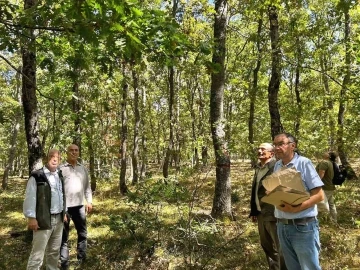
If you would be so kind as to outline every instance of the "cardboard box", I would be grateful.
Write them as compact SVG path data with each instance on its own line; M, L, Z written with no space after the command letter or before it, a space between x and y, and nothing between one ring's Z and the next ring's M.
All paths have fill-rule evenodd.
M297 172L295 168L287 168L285 167L281 169L268 176L264 179L262 184L269 193L260 200L262 201L276 206L281 205L285 202L294 206L298 205L310 198L310 194L306 190L303 182L301 176L300 172Z

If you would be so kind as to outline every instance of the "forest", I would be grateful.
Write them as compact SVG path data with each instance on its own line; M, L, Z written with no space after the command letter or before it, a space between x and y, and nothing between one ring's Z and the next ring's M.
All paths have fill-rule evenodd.
M299 152L317 164L321 153L330 150L337 152L341 163L348 171L348 180L338 189L339 227L328 225L325 219L321 229L322 252L321 262L324 269L360 269L359 198L360 96L360 3L355 0L165 0L21 0L2 0L0 6L0 174L2 182L0 193L0 269L24 269L30 246L26 234L20 233L27 228L21 208L29 172L41 167L48 151L58 147L65 154L67 145L74 143L79 146L81 161L89 170L94 198L94 213L90 216L89 243L92 256L85 266L89 269L266 269L266 263L259 244L255 225L248 219L251 182L258 144L271 141L277 133L288 132L297 137Z

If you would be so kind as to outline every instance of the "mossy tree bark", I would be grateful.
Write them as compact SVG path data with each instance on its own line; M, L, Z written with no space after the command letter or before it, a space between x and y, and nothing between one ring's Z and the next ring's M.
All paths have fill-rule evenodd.
M231 192L230 169L230 158L227 147L227 143L225 139L225 130L224 132L225 123L223 115L223 102L224 96L225 74L226 34L226 32L228 17L228 5L226 0L216 0L215 6L214 39L215 43L213 51L211 75L210 111L210 123L216 162L216 175L215 190L211 215L216 218L232 217L231 208Z

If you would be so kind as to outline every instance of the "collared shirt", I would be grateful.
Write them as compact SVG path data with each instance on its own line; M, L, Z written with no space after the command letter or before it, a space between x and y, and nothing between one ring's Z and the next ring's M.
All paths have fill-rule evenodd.
M313 189L319 187L323 186L323 182L322 182L311 161L308 159L295 153L293 158L288 164L284 165L281 159L277 161L274 168L274 172L285 166L288 168L295 167L297 171L301 173L301 177L304 183L305 187L308 192ZM278 218L292 219L317 216L318 213L316 204L314 206L299 212L295 213L291 213L285 212L275 208L275 217Z
M62 172L64 179L64 184L66 200L66 206L71 207L80 206L84 204L84 198L88 203L92 203L92 194L90 182L90 178L88 172L85 167L78 162L74 168L70 163L66 162L59 167Z
M63 212L63 194L62 185L58 174L58 170L51 172L44 165L43 169L46 176L49 182L51 189L51 205L50 210L51 214L57 214ZM36 218L36 198L37 186L35 178L32 176L28 179L23 208L23 212L26 218Z
M258 211L261 211L260 203L258 195L259 184L261 179L264 177L269 170L269 166L268 166L270 161L274 160L274 158L270 158L263 166L260 165L256 170L256 184L255 201L257 208Z

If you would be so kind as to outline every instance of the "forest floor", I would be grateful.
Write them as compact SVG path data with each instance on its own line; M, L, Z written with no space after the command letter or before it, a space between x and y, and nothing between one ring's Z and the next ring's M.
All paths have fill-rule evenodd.
M136 187L129 185L130 192L128 196L120 196L117 177L109 180L99 180L94 195L93 212L88 217L88 259L80 268L71 265L71 269L117 269L249 269L268 269L264 255L260 247L256 224L252 223L248 217L251 185L253 171L248 162L233 162L231 169L232 195L232 204L235 221L217 221L212 219L210 215L214 190L215 171L211 166L196 173L190 169L165 181L158 177L156 170L146 182ZM335 269L360 269L360 181L351 181L347 180L344 185L338 188L336 196L336 203L338 211L338 225L328 224L326 217L320 217L320 233L322 249L320 256L322 268L326 270ZM26 221L22 214L22 206L27 179L10 178L8 190L0 192L0 269L18 270L25 269L31 246L29 234L26 234ZM72 261L76 261L76 232L72 225L70 244ZM354 168L359 175L360 164L356 163Z

